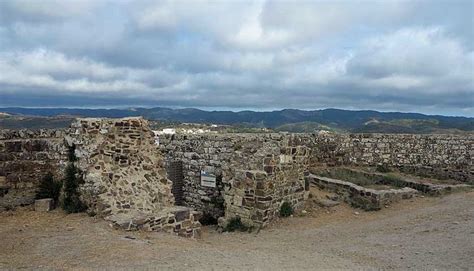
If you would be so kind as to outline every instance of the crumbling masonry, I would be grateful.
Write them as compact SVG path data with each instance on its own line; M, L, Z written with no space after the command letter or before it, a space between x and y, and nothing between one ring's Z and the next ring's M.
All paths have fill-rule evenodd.
M140 118L120 119L77 119L69 129L58 131L45 130L33 131L0 131L0 209L33 203L35 190L43 174L50 170L59 176L64 166L68 147L75 145L78 159L77 164L84 174L84 183L81 187L82 196L90 211L111 220L113 225L123 228L165 231L184 236L198 236L200 225L198 221L203 214L202 221L225 223L230 218L238 216L246 223L261 228L277 217L282 202L288 202L297 210L302 207L311 184L318 184L322 187L334 187L339 183L308 174L307 169L317 166L367 166L386 165L411 174L428 177L453 179L465 184L474 184L474 135L404 135L382 134L238 134L164 135L159 138L159 145L147 122ZM388 200L387 193L370 191L340 182L340 189L346 189L374 198L385 198L385 201L376 202L376 207ZM398 190L394 197L405 197L415 192L407 190L405 195ZM407 182L413 189L420 185Z

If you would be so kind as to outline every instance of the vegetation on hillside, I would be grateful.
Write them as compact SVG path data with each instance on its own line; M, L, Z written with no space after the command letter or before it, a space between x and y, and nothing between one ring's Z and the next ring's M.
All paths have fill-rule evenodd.
M170 125L178 125L182 123L191 123L229 125L229 132L245 132L266 131L260 129L274 129L279 131L300 132L313 132L317 130L327 130L339 132L380 133L459 133L474 132L474 118L464 117L453 117L412 113L366 111L356 111L333 109L329 109L308 111L289 109L267 112L243 111L238 112L226 111L206 111L192 108L182 109L156 108L112 109L78 109L56 108L52 109L44 108L40 109L22 108L0 108L0 112L11 114L0 117L0 128L45 128L50 125L66 125L73 116L92 117L115 117L142 116L147 119L156 121L155 128L163 127L160 122Z

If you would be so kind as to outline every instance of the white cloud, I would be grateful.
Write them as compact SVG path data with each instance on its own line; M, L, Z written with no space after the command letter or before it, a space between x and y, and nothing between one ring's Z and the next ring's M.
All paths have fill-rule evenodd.
M40 21L47 20L66 19L72 17L88 15L101 4L99 1L89 0L44 0L40 1L24 0L2 0L0 3L0 13L4 19L8 19L12 21Z
M43 49L39 49L31 52L13 52L0 54L0 85L30 88L50 89L67 92L97 93L104 92L108 93L115 92L124 92L125 95L142 92L147 93L154 90L159 90L159 87L152 87L156 81L153 77L158 75L163 84L169 83L171 87L175 83L179 83L177 76L173 75L166 71L158 69L146 70L121 67L113 67L84 58L69 58L60 53Z
M418 110L434 108L472 112L474 92L473 73L474 57L472 42L472 13L466 12L472 6L460 1L449 5L442 1L377 1L369 2L341 1L221 1L123 1L119 2L93 1L53 1L37 2L23 0L19 1L0 1L0 93L16 93L23 96L34 92L61 96L67 94L85 97L136 99L149 103L194 106L273 108L351 107L358 103L359 108L411 108Z
M363 84L367 87L392 87L396 89L404 89L414 92L429 94L429 93L442 92L471 91L474 97L473 81L474 75L474 62L473 53L462 46L460 42L447 36L443 30L437 27L429 28L406 28L387 34L371 38L361 44L360 48L356 51L348 63L348 74L364 79Z

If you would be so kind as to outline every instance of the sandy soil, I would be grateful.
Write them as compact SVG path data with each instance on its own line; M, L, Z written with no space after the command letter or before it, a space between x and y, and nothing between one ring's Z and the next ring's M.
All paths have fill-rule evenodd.
M323 208L312 209L305 217L294 217L282 220L258 233L228 233L220 234L210 227L204 228L203 240L193 240L171 236L161 233L125 232L111 229L105 221L89 217L83 214L67 215L59 211L41 213L25 210L0 214L0 269L56 269L75 270L108 269L113 270L124 269L225 270L248 269L275 270L356 269L362 268L391 269L443 269L458 270L474 268L474 192L464 192L436 198L429 197L407 200L377 212L363 212L341 205L329 209Z

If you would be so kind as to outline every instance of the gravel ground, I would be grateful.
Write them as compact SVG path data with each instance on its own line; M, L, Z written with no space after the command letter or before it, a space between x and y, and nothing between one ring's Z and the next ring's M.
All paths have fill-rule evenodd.
M72 269L76 270L107 269L113 270L124 269L225 270L248 269L269 270L362 269L434 269L465 270L474 269L474 192L464 192L441 197L430 197L407 200L377 212L363 212L341 205L328 209L321 208L312 210L304 217L295 217L282 220L257 233L218 233L208 226L204 230L203 239L197 241L171 236L161 233L125 232L111 229L106 222L82 214L66 215L59 211L48 213L37 213L26 209L0 215L0 269Z

